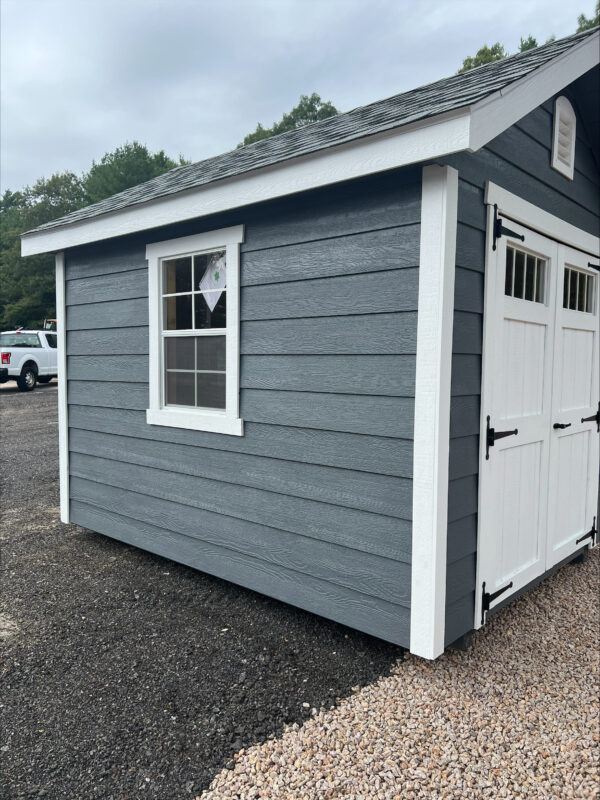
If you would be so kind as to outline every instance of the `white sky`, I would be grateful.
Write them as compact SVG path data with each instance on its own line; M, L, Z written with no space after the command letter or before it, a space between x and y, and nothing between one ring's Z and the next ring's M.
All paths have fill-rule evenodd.
M194 161L232 149L259 121L268 126L296 104L300 95L315 91L344 111L456 73L466 55L474 54L482 44L501 41L510 52L517 50L520 37L533 34L541 44L553 33L559 38L575 32L578 14L593 15L594 0L579 0L575 5L559 0L283 0L1 0L1 187L15 190L37 178L68 169L79 173L124 142L136 140L176 158L179 153Z

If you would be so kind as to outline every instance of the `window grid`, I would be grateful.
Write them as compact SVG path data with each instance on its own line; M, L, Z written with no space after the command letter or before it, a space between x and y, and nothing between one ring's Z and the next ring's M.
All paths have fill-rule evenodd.
M226 326L211 328L196 328L196 296L218 295L217 300L226 295L226 283L223 288L211 289L195 289L197 277L199 282L203 279L206 272L211 266L210 262L202 269L198 270L197 258L204 256L225 258L225 250L195 252L185 257L161 259L159 267L161 286L161 334L163 342L162 355L164 366L163 372L162 389L165 406L204 408L220 411L225 410L225 400L222 406L198 406L198 384L197 375L227 375L226 370L213 370L198 369L198 349L196 340L202 337L219 336L225 338L227 334ZM169 338L188 337L194 339L193 353L194 361L194 369L168 368L167 342ZM193 374L194 401L193 405L168 402L168 375L178 373ZM191 309L191 328L168 328L167 309L167 297L190 297ZM170 292L165 291L167 281L166 277L168 264L189 260L190 290ZM176 283L176 275L173 282Z
M506 250L505 295L517 299L540 303L545 303L546 271L546 259L525 252L509 245Z
M563 296L563 308L586 313L594 313L594 306L595 286L596 276L582 271L569 266L565 266L564 273Z

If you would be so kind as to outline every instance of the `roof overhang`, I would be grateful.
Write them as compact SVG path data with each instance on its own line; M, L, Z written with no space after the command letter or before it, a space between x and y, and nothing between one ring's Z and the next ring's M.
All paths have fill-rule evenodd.
M367 137L236 176L76 222L22 234L22 256L61 251L73 247L192 219L421 162L426 162L460 151L476 151L538 106L598 64L600 32L596 32L531 74L471 106L406 125L381 134Z

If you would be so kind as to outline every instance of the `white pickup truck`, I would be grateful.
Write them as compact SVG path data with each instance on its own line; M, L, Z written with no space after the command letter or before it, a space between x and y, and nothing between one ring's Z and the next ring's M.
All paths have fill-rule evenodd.
M14 379L21 391L30 391L35 388L36 382L47 383L53 378L57 376L57 333L49 331L19 329L14 331L7 331L0 333L0 384Z

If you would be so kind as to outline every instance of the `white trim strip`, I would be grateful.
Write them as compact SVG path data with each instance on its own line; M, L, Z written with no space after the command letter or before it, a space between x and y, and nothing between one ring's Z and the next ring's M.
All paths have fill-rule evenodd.
M66 333L65 271L65 261L64 252L56 253L55 261L56 271L56 308L57 330L57 363L58 395L58 425L59 459L60 501L60 518L63 523L70 523L69 496L69 462L68 429L67 378Z
M476 104L472 109L470 131L470 150L476 151L540 105L598 64L599 56L600 33L597 32L527 76Z
M444 651L445 618L450 394L458 192L458 172L450 167L428 166L423 168L418 307L414 434L410 652L425 658L434 659Z
M455 112L352 142L241 175L83 221L22 236L22 255L26 256L63 249L204 216L247 205L427 160L467 148L469 143L469 108Z
M488 182L486 186L485 202L490 205L497 204L499 213L503 213L514 221L522 223L544 235L597 257L600 249L600 238L594 236L547 212L515 195L492 182Z

